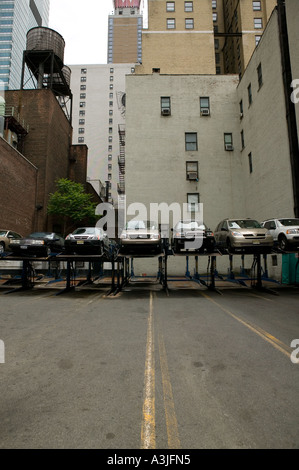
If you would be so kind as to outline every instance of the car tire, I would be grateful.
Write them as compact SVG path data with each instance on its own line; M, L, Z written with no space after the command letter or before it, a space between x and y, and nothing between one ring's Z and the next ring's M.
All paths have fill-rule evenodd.
M279 247L282 251L286 251L288 247L288 242L286 237L284 236L286 235L280 235L278 239L278 243Z
M50 247L46 247L46 256L49 257L51 253L51 248Z
M233 250L230 239L228 238L227 237L226 243L226 247L229 253L232 253L233 251Z
M0 254L4 253L5 251L5 244L2 242L0 242Z

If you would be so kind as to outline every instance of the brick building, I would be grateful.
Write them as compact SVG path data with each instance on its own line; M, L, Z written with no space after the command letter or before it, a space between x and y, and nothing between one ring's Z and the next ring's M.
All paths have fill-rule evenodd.
M54 230L59 231L60 227L53 218L47 215L48 195L56 190L56 180L63 178L69 178L83 184L92 195L96 202L100 202L100 199L90 184L86 184L87 146L72 146L72 127L51 89L39 89L37 90L10 90L5 92L6 110L4 137L11 145L1 140L1 166L7 170L1 173L0 200L6 201L5 206L0 206L0 218L2 226L24 233L34 230ZM12 124L11 114L17 115L17 123L26 122L28 126L28 131L21 133L21 127ZM24 218L20 218L18 214L23 214ZM20 225L25 224L22 231ZM10 199L8 194L14 194Z

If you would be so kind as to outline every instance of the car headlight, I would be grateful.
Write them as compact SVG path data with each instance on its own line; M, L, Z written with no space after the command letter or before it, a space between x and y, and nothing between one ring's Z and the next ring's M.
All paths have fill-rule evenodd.
M231 234L235 237L243 237L243 234L237 231L231 231Z
M176 232L175 235L175 237L182 238L186 237L185 236L185 233L181 232Z
M298 229L288 229L286 232L286 234L297 234L299 231Z
M160 235L158 234L153 234L151 237L151 238L156 240L160 239Z
M44 240L32 240L32 244L35 245L43 245L45 244Z
M18 239L12 239L10 242L10 244L20 244L20 240Z

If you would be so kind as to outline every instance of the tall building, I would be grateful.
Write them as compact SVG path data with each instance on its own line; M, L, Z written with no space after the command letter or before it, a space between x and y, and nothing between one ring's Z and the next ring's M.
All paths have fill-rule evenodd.
M141 0L114 0L114 15L109 15L108 24L108 63L134 63L141 62L142 58L142 43L141 45L142 37L143 17L140 10L140 6Z
M243 74L245 69L255 48L259 42L273 10L277 2L276 0L257 0L259 1L245 0L241 1L237 0L213 0L212 5L215 42L216 72L224 74L231 73Z
M26 35L29 29L38 26L48 26L50 0L0 0L0 80L3 84L2 88L7 89L19 89L21 82L22 65L23 57L23 52L26 48Z
M173 1L163 0L148 0L148 29L144 29L142 33L142 65L136 69L136 73L141 74L152 73L153 69L162 73L197 74L228 74L235 73L242 75L254 50L262 35L271 14L276 4L276 0L261 0L257 1L247 0L209 0L193 1L177 0Z
M125 83L126 75L134 72L135 64L103 64L71 65L71 88L73 96L72 122L73 128L73 144L84 144L88 146L88 160L87 177L97 192L101 193L104 183L109 187L109 202L117 202L117 186L119 175L120 136L119 132L125 121L125 106L126 102Z

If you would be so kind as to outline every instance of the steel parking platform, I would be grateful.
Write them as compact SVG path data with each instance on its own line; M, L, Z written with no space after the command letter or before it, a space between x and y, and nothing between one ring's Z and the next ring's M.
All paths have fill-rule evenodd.
M268 277L267 256L271 254L282 254L298 253L298 260L296 266L296 273L299 268L299 252L295 251L283 251L275 248L271 253L254 252L232 253L225 251L204 252L186 251L175 254L166 242L161 253L153 254L144 253L130 254L120 254L118 245L113 245L110 251L99 255L67 255L63 253L53 254L47 257L23 256L14 256L10 253L0 254L0 260L8 262L20 261L23 267L18 268L19 273L14 275L11 279L6 279L1 286L20 284L22 285L4 293L9 293L33 288L35 283L45 277L35 271L34 263L39 262L48 263L48 271L45 276L55 278L48 282L51 284L65 282L65 287L56 294L57 295L72 291L77 287L91 285L105 277L103 267L104 263L111 263L111 275L107 276L110 288L106 295L115 295L132 281L137 282L142 277L142 281L149 280L160 283L164 291L168 294L168 283L176 280L194 282L218 293L223 294L216 286L216 280L234 284L245 287L276 294L276 291L264 286L263 282L270 282L280 285L279 281ZM157 276L135 276L134 271L134 259L151 258L157 259ZM179 258L186 257L186 268L183 277L168 276L168 257ZM229 263L227 275L219 274L217 270L217 258L227 256ZM87 263L88 266L85 279L77 280L77 262ZM233 267L233 259L234 255L241 256L242 264L239 275L235 274ZM199 259L208 261L205 274L199 274ZM253 256L253 261L250 270L245 270L244 260L247 255ZM66 273L64 278L61 274L62 270L61 263L66 263ZM190 273L190 262L192 258L195 264L194 273Z

